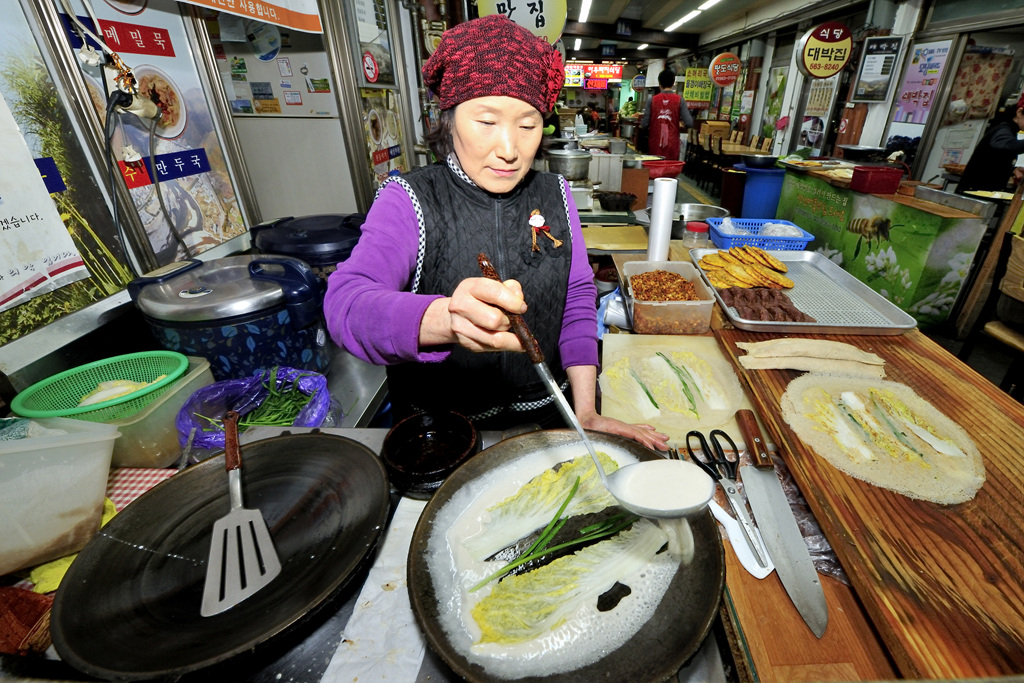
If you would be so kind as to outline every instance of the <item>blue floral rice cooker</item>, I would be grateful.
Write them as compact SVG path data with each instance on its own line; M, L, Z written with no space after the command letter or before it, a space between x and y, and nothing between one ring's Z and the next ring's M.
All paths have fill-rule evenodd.
M203 262L196 260L174 263L133 281L129 286L129 292L161 345L167 349L208 359L216 380L249 376L258 370L278 365L324 372L330 360L317 276L304 261L286 256L240 255Z

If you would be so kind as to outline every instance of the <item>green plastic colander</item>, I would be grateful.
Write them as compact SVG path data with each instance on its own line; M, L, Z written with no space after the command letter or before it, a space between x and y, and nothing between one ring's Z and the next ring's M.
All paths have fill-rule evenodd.
M189 367L186 355L171 351L148 351L117 356L76 367L43 380L23 390L12 400L11 409L17 415L36 418L63 417L95 422L104 422L125 419L140 411L180 379ZM123 380L152 383L143 388L120 397L82 407L78 406L83 397L94 390L102 381Z

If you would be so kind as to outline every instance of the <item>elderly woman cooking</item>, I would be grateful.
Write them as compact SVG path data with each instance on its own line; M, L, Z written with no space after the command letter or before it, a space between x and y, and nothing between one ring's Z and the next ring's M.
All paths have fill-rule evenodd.
M368 214L359 244L329 279L324 311L334 341L367 362L387 365L389 393L396 419L418 410L451 409L468 416L479 429L501 430L533 422L547 428L565 426L557 409L524 353L493 353L523 350L504 312L522 313L563 390L570 386L574 410L584 427L623 435L655 448L666 449L667 437L647 425L631 425L599 415L596 409L597 351L595 289L578 216L569 188L562 176L531 170L542 140L543 116L553 108L564 78L560 54L545 41L500 14L466 22L447 31L423 70L424 82L439 96L442 116L426 140L440 162L385 181ZM477 254L486 253L505 283L481 277Z

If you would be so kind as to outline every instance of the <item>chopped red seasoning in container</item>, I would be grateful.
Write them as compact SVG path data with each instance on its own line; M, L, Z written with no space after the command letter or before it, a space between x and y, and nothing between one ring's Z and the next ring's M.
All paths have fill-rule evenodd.
M634 275L629 279L635 299L643 301L695 301L699 299L694 286L690 281L678 274L663 270L655 270Z

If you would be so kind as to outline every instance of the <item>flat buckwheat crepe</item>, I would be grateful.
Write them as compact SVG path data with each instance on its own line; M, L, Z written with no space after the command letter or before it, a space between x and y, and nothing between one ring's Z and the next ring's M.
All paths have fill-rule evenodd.
M961 503L972 499L985 481L984 465L979 451L966 431L905 385L885 380L816 373L810 373L791 381L781 399L782 415L804 443L835 467L856 478L910 497L945 504Z

